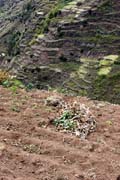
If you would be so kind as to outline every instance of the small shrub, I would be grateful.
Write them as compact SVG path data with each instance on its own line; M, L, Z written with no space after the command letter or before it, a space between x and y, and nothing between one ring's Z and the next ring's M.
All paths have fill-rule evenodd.
M59 58L61 62L67 62L67 58L62 54Z
M8 48L8 55L12 56L10 55L16 55L20 53L19 42L19 41L21 37L21 32L17 31L15 31L11 32L11 33L8 37L6 41Z
M28 83L26 86L26 90L32 90L34 88L34 84L32 83Z
M62 127L67 130L74 130L76 126L76 122L72 120L71 120L74 115L69 111L65 111L60 118L54 120L53 124L57 127L60 126L58 127Z
M31 0L27 2L28 3L24 5L22 9L22 11L20 15L20 21L23 22L24 22L28 19L35 8L35 4L34 0Z

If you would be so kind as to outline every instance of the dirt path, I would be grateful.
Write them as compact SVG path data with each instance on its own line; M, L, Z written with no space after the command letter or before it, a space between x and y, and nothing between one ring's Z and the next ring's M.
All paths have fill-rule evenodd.
M72 102L74 99L89 106L91 110L95 115L97 120L97 130L89 136L88 139L83 141L73 135L59 132L52 126L46 126L49 122L57 113L57 108L45 106L44 102L47 97L53 94L45 91L36 91L26 92L22 90L16 94L14 94L10 91L1 87L0 88L0 180L49 180L78 180L76 179L85 180L116 180L117 176L120 175L120 106L110 104L101 102L94 102L85 98L63 97L64 100Z

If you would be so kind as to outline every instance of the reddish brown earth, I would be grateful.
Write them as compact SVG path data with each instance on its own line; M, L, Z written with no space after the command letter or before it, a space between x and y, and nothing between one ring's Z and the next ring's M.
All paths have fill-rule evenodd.
M63 97L64 100L71 102L75 99L79 102L86 104L94 114L96 116L97 126L96 132L90 134L86 140L80 140L79 138L67 133L58 132L52 125L49 126L50 119L57 115L57 108L46 106L44 102L47 97L54 93L43 91L39 91L37 90L29 92L22 90L16 94L7 89L0 87L0 180L75 180L116 180L120 172L120 106L102 102L92 101L82 97Z

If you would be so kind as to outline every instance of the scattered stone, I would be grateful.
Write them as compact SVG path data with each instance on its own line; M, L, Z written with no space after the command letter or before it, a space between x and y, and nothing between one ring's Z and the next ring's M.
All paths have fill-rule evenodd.
M120 175L119 175L116 180L120 180Z
M5 149L5 144L4 143L0 143L0 157Z
M4 143L0 143L0 151L3 151L5 148L5 144Z
M60 105L62 98L58 96L52 96L48 97L45 101L45 105L52 106L56 107L56 106Z
M81 180L84 180L85 179L84 175L82 175L76 174L75 177Z
M40 11L36 12L37 15L44 15L44 12Z

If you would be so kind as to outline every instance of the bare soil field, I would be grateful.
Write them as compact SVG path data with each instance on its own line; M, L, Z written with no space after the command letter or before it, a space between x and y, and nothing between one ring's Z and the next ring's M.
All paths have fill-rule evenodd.
M96 131L90 134L84 141L70 133L62 132L58 131L54 126L50 124L51 119L54 119L57 115L58 111L57 107L49 106L45 105L45 99L50 96L57 93L35 90L28 92L24 90L17 91L19 93L14 93L10 90L0 87L0 180L116 180L120 173L120 105L115 105L105 102L92 101L84 97L74 97L64 96L60 94L57 94L67 102L71 102L75 100L88 106L96 118L97 126Z

